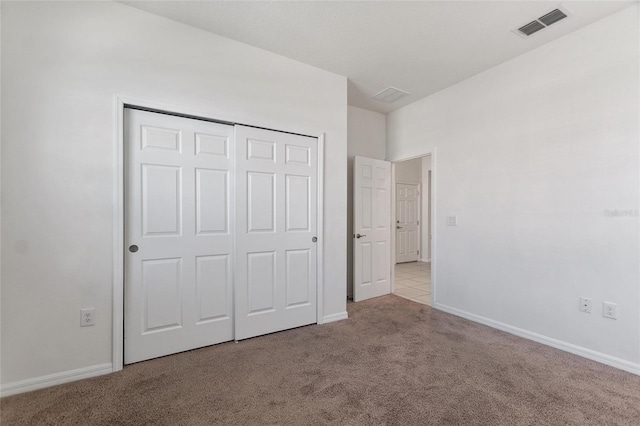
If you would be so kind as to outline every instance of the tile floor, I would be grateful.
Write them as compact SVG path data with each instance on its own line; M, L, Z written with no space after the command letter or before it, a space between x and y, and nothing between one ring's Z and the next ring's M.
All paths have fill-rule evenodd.
M423 262L411 262L407 263L395 264L395 277L394 294L414 301L422 304L431 305L431 264Z

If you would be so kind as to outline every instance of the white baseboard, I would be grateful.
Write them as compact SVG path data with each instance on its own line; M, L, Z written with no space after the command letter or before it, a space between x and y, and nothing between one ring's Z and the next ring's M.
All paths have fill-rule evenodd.
M454 308L448 306L440 303L434 303L433 308L506 332L521 337L549 346L595 361L638 375L640 375L640 363L635 363L579 346L522 329L497 321Z
M426 259L428 258L422 258L421 257L420 262L430 263L431 261L431 259L430 258Z
M0 397L4 397L17 394L53 386L79 380L111 373L113 372L112 363L106 363L48 375L24 380L5 384L0 387Z
M341 320L348 319L348 314L345 310L344 312L333 314L328 315L323 317L320 323L321 324L325 324Z

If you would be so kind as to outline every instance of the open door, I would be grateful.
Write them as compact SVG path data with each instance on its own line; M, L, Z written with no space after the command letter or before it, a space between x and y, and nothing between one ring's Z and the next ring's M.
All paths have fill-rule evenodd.
M420 230L420 184L408 184L398 183L396 186L396 263L414 262L419 260L419 242L421 237Z
M354 298L355 302L391 293L390 267L391 263L390 253L391 239L390 213L391 209L391 192L390 188L391 174L391 162L356 156L354 167L354 233L353 237L354 245Z

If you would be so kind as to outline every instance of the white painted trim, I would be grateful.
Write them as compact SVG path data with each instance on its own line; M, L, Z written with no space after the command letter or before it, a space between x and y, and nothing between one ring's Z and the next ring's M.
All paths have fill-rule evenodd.
M437 200L437 150L435 147L431 152L431 167L430 188L430 201L431 223L430 222L431 236L430 258L431 266L431 299L432 307L437 301L437 264L436 260L437 256L437 251L436 236L437 238L436 226L437 208L436 210Z
M398 184L415 185L421 185L421 182L409 181L401 181L397 180L395 181L396 185Z
M424 186L422 182L417 184L418 188L418 217L417 219L418 223L417 227L418 231L417 245L418 257L417 261L421 260L421 256L424 251L422 246L423 232L428 232L428 227L425 227L424 222L422 219L423 213L423 207L422 209L424 190Z
M230 185L228 197L228 201L231 213L230 223L229 221L230 230L236 230L236 204L235 200L237 187L236 183L237 179L236 168L237 165L236 160L237 149L236 142L237 138L236 135L237 127L233 125L232 134L232 138L233 146L228 146L229 154L229 165ZM239 342L235 339L236 333L236 317L235 312L236 288L235 284L236 280L237 260L236 251L236 244L237 232L231 232L232 251L231 260L231 269L230 273L232 286L231 290L232 296L231 325L233 332L234 342Z
M124 109L125 99L119 96L114 97L114 183L113 206L113 285L112 295L113 299L112 324L112 363L113 373L122 370L123 366L124 320Z
M635 363L605 354L586 348L539 334L484 317L442 304L436 303L433 308L506 332L533 341L549 346L595 361L638 375L640 375L640 363Z
M395 275L396 253L396 234L395 230L396 222L396 185L397 183L395 179L395 163L391 162L390 176L391 194L391 203L392 203L390 219L390 228L392 231L390 236L391 242L391 267L390 265L391 277L390 275L391 281L390 292L394 294L395 288Z
M321 322L318 324L325 324L341 320L348 319L348 315L347 311L344 311L344 312L332 314L323 317Z
M640 30L637 34L638 40L638 45L637 43L638 49L638 54L640 57ZM638 128L639 133L640 131L640 108L638 111L638 122L637 120ZM640 20L640 7L638 7L637 10L637 19ZM638 319L638 324L640 324L640 309L638 309L638 316L637 321ZM638 293L638 305L636 306L640 306L640 290ZM640 84L638 87L638 92L637 94L640 98ZM638 262L638 267L640 270L640 257L639 255ZM640 338L639 341L639 345L638 349L640 354ZM638 238L640 241L640 235L639 233ZM639 161L640 159L640 152L639 154Z
M26 392L84 379L112 373L114 368L111 363L106 363L58 373L47 375L10 383L3 385L0 391L0 397L4 397Z
M120 371L123 367L124 325L124 166L124 106L128 105L182 115L186 115L235 124L244 125L310 136L318 138L318 173L317 228L319 243L317 251L317 323L325 322L324 311L324 168L324 154L325 134L319 131L301 128L293 123L273 123L257 122L248 117L232 117L226 116L216 111L201 111L179 106L166 104L120 95L114 95L114 173L113 214L113 274L112 351L112 372ZM346 318L346 312L337 315L341 317L331 321ZM235 187L235 176L232 183Z
M317 264L316 268L317 296L317 314L316 312L317 323L321 323L324 315L324 239L325 235L324 230L324 159L325 133L318 136L317 171L317 204L316 208L317 212L317 234L318 239L317 246Z

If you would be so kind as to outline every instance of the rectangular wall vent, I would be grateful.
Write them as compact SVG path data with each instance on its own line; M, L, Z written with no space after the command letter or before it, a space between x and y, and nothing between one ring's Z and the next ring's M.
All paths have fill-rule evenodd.
M410 94L406 92L392 87L388 87L380 92L373 96L373 99L384 102L388 103L392 103Z
M569 15L568 11L563 8L557 8L531 22L513 31L521 36L526 37L530 36L535 33L546 28L551 25L555 23L568 17Z

